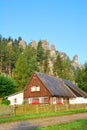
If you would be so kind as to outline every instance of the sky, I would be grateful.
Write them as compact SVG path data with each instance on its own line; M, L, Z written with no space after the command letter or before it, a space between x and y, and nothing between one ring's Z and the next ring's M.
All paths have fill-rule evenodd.
M8 38L10 35L13 39L17 38L16 39L20 36L21 36L23 40L27 42L28 45L33 39L37 42L40 40L47 40L49 44L49 45L54 44L57 51L61 52L65 52L69 57L72 61L74 55L78 54L78 61L80 64L84 64L87 60L87 0L0 0L0 33L3 37Z

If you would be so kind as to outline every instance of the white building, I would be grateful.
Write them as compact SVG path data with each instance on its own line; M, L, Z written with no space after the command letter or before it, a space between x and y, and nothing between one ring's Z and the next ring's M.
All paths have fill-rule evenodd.
M9 100L11 105L19 105L23 103L23 91L21 92L19 92L8 96L8 100Z
M69 99L69 104L87 104L87 98L81 97L77 97L75 98Z

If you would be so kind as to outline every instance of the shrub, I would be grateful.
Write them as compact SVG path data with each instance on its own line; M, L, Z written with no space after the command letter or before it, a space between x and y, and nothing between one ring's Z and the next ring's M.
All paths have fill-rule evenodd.
M10 102L7 98L3 98L2 102L0 103L6 105L10 105Z
M23 104L28 104L28 101L24 100L22 104L25 105Z

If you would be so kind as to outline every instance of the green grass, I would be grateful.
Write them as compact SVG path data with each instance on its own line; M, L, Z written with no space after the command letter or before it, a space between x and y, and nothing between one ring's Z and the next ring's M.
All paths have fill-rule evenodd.
M0 123L4 123L9 122L18 121L31 119L40 118L45 118L43 117L47 118L46 117L58 116L69 115L74 114L83 113L87 112L87 110L75 110L77 111L73 110L75 111L60 112L44 113L34 114L20 115L18 117L18 115L7 118L2 118L0 119Z
M84 120L80 120L73 122L65 124L57 125L47 127L39 128L35 129L38 130L87 130L87 119L82 119Z

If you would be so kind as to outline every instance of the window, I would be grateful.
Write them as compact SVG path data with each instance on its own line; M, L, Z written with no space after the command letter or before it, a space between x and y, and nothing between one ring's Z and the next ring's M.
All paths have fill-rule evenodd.
M40 97L39 99L40 103L44 103L44 97Z
M28 98L28 103L31 104L33 100L33 98Z
M37 91L36 90L36 86L32 86L34 87L31 87L31 92Z
M48 103L48 97L39 97L39 102L42 103Z
M57 100L56 101L56 97L53 97L53 104L56 104Z
M35 97L33 98L28 98L28 103L31 104L38 104L39 102L39 97Z
M37 91L40 91L40 86L37 86Z
M31 88L31 92L41 91L40 90L40 86L32 86Z
M14 101L15 105L17 103L17 99L15 97Z

